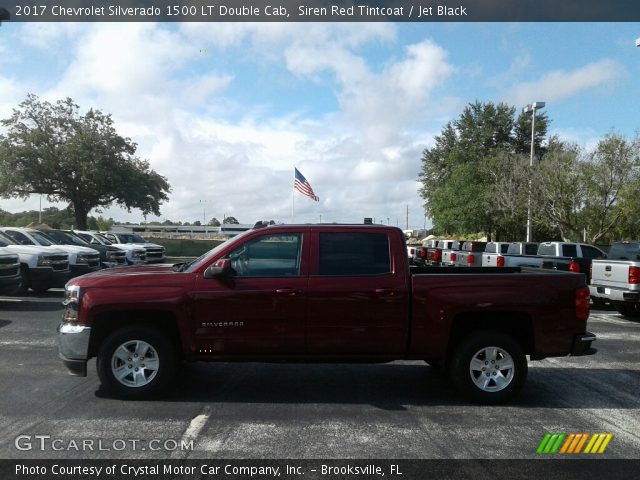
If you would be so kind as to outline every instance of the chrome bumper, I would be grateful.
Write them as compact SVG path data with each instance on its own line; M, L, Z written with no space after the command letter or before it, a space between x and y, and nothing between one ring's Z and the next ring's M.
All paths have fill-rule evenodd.
M86 376L86 366L88 355L91 328L84 326L65 324L58 325L58 339L59 355L66 367L72 375L82 376Z

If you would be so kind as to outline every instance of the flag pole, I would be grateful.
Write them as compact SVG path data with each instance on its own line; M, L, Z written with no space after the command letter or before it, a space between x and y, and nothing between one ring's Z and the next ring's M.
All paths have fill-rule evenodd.
M292 225L294 222L295 202L295 162L294 164L294 173L293 178L294 180L291 185L292 187L292 206L291 221Z

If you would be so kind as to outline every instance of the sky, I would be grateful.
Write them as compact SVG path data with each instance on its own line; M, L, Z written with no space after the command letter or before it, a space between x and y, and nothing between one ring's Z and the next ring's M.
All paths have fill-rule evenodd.
M0 118L5 118L30 92L49 102L70 96L84 112L93 107L112 114L118 132L138 143L137 155L148 160L152 168L167 178L173 190L159 217L148 216L146 221L192 221L233 216L244 224L266 219L278 222L362 222L364 217L404 228L429 227L418 192L422 150L429 148L446 123L456 119L470 101L505 102L519 109L532 102L543 101L551 122L549 132L591 150L609 132L634 137L640 128L640 49L634 46L640 32L638 23L378 23L3 23L0 27ZM321 200L317 203L293 189L293 165L303 173ZM28 199L0 199L0 208L13 212L39 208L39 197ZM143 222L142 212L112 207L98 214L120 221Z

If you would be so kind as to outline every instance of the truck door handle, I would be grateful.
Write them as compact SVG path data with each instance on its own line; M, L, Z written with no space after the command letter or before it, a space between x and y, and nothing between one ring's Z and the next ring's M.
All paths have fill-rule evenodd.
M392 296L394 295L394 291L392 289L384 288L378 288L374 290L376 294L382 294L390 296Z
M295 296L298 292L297 290L289 288L284 288L280 289L276 289L276 294L282 295Z

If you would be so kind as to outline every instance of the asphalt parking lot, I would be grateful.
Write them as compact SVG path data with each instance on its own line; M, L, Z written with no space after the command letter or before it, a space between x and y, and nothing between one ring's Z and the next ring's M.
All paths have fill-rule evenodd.
M596 356L550 359L530 363L529 378L522 396L507 406L483 407L464 402L439 372L421 362L363 365L194 364L185 366L174 390L156 401L121 401L108 397L99 387L94 361L90 361L88 378L69 377L57 356L55 330L60 318L62 291L51 291L45 295L0 299L0 458L20 459L41 458L130 458L282 458L439 459L444 458L509 459L537 458L536 449L546 432L606 432L614 435L601 457L639 459L640 455L640 322L625 319L613 310L592 310L588 329L598 335Z

